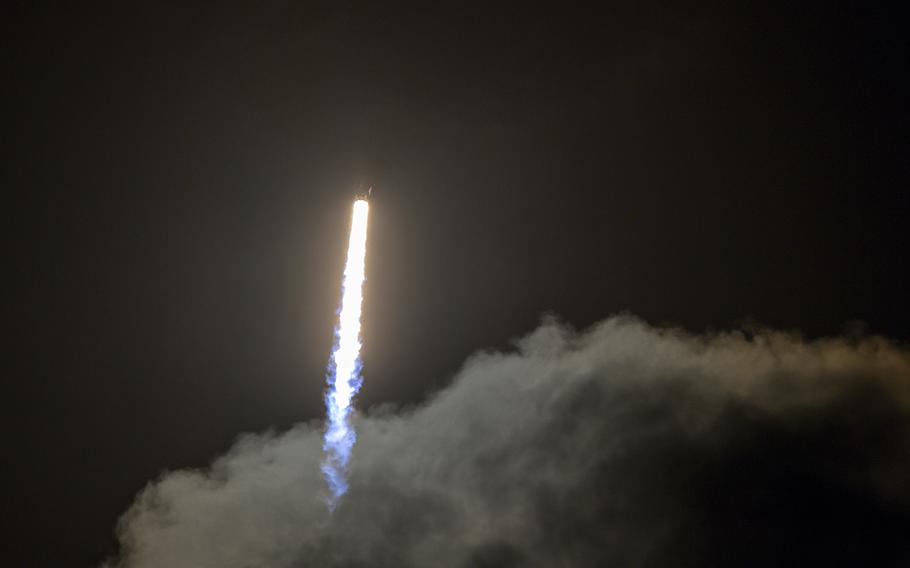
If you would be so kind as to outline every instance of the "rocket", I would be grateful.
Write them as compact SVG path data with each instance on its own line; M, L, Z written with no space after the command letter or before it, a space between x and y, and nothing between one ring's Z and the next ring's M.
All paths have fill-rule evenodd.
M359 201L361 200L366 201L370 200L373 187L370 185L366 192L362 191L356 193L355 200Z

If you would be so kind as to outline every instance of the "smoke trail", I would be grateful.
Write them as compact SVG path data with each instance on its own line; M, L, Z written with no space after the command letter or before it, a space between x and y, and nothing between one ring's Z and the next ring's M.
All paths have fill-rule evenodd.
M364 280L367 227L369 205L366 200L360 199L354 202L351 230L342 287L342 297L338 324L335 335L336 341L329 364L327 378L329 388L325 398L328 417L328 422L323 444L325 455L322 464L322 470L331 492L328 502L329 508L333 510L340 498L347 490L346 470L356 435L350 423L351 404L353 396L358 392L362 382L360 374L360 320L362 305L362 285Z

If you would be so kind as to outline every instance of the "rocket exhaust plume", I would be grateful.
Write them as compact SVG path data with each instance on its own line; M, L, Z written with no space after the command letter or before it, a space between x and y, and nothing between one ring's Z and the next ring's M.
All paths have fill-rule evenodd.
M327 424L323 445L325 453L321 468L331 493L328 500L329 509L333 510L341 497L347 490L347 466L356 437L350 418L352 410L351 404L362 383L360 353L361 343L360 339L362 300L362 287L365 276L365 260L369 204L366 199L359 199L354 202L347 258L343 276L341 304L334 345L327 372L328 390L325 397L327 412Z

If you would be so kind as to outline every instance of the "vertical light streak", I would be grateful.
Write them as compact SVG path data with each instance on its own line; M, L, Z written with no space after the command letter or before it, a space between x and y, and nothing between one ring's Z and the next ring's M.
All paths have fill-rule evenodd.
M323 446L325 453L322 470L331 492L328 504L330 509L334 509L338 501L348 488L346 469L356 438L356 434L350 422L351 404L362 383L360 353L361 343L360 338L362 302L362 288L365 277L365 260L369 203L361 199L354 202L350 236L343 278L341 304L334 348L329 364L327 375L328 390L325 397L328 419Z

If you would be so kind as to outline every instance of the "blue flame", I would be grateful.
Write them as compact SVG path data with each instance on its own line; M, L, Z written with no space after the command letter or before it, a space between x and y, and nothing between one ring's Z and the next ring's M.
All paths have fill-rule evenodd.
M328 501L329 508L333 511L341 496L347 492L348 484L346 477L347 468L356 439L356 433L350 420L353 407L349 405L343 407L338 399L336 385L339 380L345 382L352 396L358 392L362 384L362 378L360 374L361 360L357 359L352 373L345 377L338 377L335 361L336 348L330 361L326 378L329 389L325 396L328 421L323 444L325 455L321 468L331 492L331 496ZM336 346L338 333L336 329Z

